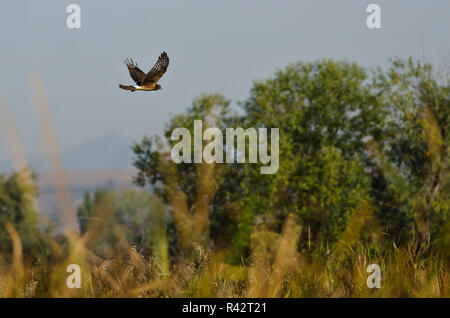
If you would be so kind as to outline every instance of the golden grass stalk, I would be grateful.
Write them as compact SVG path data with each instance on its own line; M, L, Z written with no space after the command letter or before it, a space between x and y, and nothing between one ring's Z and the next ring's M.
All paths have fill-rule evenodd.
M16 173L19 189L24 193L30 194L27 198L28 208L29 208L35 211L39 211L38 207L38 203L36 199L36 189L31 171L29 167L16 124L10 108L6 102L0 100L0 126L2 128L6 143L8 153L12 163L14 172Z
M66 174L64 169L62 157L55 128L53 124L51 112L47 97L45 91L45 87L42 78L37 75L32 75L30 82L33 103L36 109L41 139L43 143L48 161L50 174L55 188L56 198L61 216L61 220L65 231L69 233L78 233L78 224L76 214L71 195Z
M9 271L9 275L6 276L6 280L5 287L3 292L5 297L23 297L23 285L24 271L22 250L22 246L20 237L18 233L12 224L8 220L5 223L5 228L12 242L13 250L12 260Z

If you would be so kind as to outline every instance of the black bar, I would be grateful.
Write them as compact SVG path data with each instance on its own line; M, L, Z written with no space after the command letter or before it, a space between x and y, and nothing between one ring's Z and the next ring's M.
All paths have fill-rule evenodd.
M305 317L313 314L330 313L334 315L340 313L345 314L358 313L361 317L378 312L381 318L393 308L400 309L404 314L408 311L416 313L425 309L429 312L433 312L439 307L446 307L444 313L450 304L449 299L440 298L440 299L407 298L393 299L389 298L375 299L340 298L329 298L275 299L251 298L235 299L197 298L193 299L185 298L150 298L130 299L126 298L74 299L63 299L33 298L31 299L0 299L0 306L1 310L10 309L14 313L20 312L24 310L33 315L41 311L40 307L47 312L52 309L66 313L77 314L84 318L85 315L95 311L99 313L113 313L123 317L130 318L135 316L150 317L157 313L180 316L191 314L203 316L214 316L251 314L258 315L290 314L289 317Z

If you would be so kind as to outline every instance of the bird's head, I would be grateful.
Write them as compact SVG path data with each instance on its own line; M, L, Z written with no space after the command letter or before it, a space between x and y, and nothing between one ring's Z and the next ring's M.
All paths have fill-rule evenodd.
M158 83L157 85L156 83L155 90L159 90L162 89L162 85L161 87Z

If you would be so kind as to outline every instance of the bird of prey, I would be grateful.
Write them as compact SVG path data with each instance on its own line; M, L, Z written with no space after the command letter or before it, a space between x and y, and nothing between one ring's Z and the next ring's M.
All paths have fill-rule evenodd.
M127 59L124 61L129 71L131 77L137 85L124 85L118 84L121 89L129 90L133 92L136 90L149 91L158 90L162 88L157 82L163 76L167 69L169 64L169 58L166 52L164 52L159 56L158 60L151 70L146 74L140 69L139 69L137 64L131 59Z

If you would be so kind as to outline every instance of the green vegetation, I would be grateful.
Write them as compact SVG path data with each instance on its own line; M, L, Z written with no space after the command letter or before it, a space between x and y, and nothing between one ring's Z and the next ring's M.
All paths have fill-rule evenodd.
M47 233L29 237L36 226L29 207L24 207L21 187L11 187L15 177L0 177L0 221L10 224L8 234L0 232L1 269L0 274L0 291L5 296L178 297L449 297L450 208L449 133L450 89L448 78L442 79L428 66L409 60L393 60L389 69L369 71L353 63L326 60L291 65L265 80L255 82L247 99L240 103L241 112L234 111L229 100L219 94L200 95L185 113L173 116L167 125L163 137L144 137L142 141L133 145L134 163L139 172L135 179L137 185L153 184L154 194L135 190L119 192L98 191L92 196L87 194L78 211L81 235L60 237ZM259 164L175 164L170 160L171 131L177 127L187 127L193 135L194 119L201 119L206 127L280 128L280 167L275 175L261 175ZM65 265L75 262L82 267L83 281L81 290L70 290L65 287ZM366 288L367 265L380 264L382 272L382 286L379 290ZM24 248L24 266L30 269L19 275L11 270L14 257L22 257L17 240L18 235Z
M25 171L21 171L20 173L8 176L0 174L0 225L4 230L0 231L0 251L7 252L0 254L0 262L10 258L7 254L12 252L12 242L6 230L8 224L13 227L15 232L20 236L21 243L24 253L29 252L36 242L39 236L38 219L34 205L35 195L34 187L32 181L32 176Z

